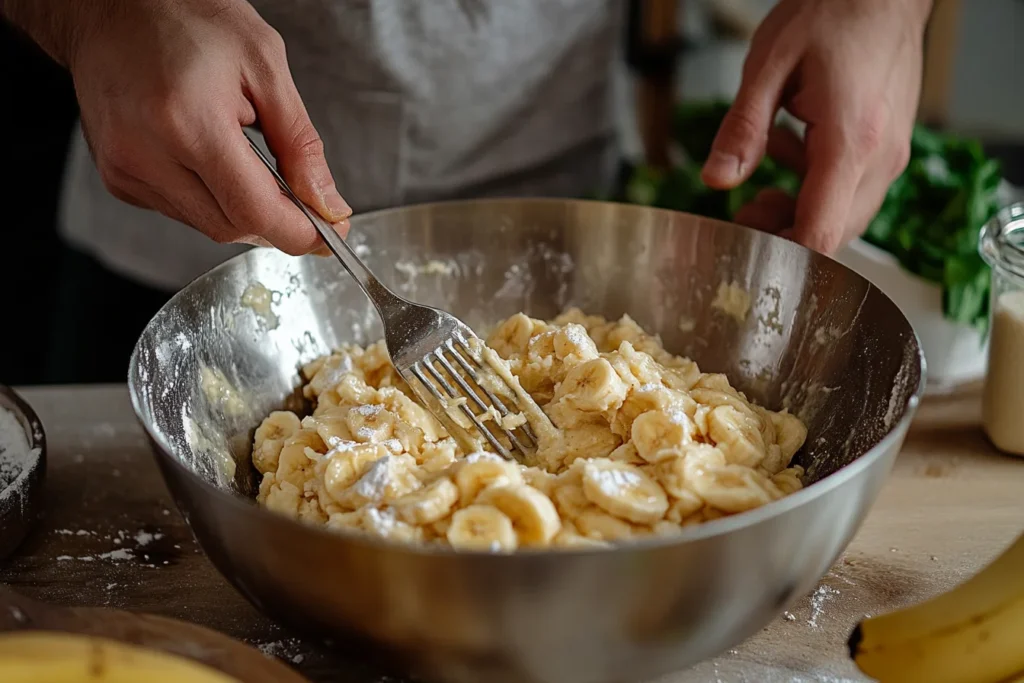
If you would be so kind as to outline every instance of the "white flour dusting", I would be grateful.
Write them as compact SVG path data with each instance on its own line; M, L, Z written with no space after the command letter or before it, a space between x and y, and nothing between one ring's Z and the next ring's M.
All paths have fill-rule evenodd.
M811 612L810 616L807 622L812 628L818 628L818 619L823 614L826 603L841 592L826 585L821 585L812 595L810 600Z
M371 465L369 469L354 486L355 492L369 500L375 501L380 499L394 479L393 471L399 461L393 455L386 455Z
M141 530L134 537L137 545L140 547L146 546L153 541L161 539L164 535L160 533L151 533Z
M4 408L0 408L0 492L15 482L27 468L26 467L38 453L38 449L31 449L25 430L14 414Z
M165 534L158 532L148 532L144 530L140 530L134 533L123 530L101 537L96 531L64 529L57 529L54 533L63 536L94 536L110 542L117 547L109 551L80 556L60 555L55 560L62 562L87 562L102 561L114 563L133 561L139 566L154 568L159 566L150 562L149 555L137 552L153 542L164 538ZM125 547L134 541L136 548ZM165 560L164 565L169 564ZM174 547L180 549L179 545Z
M255 644L262 654L268 657L274 658L274 657L291 662L293 664L301 664L306 657L297 650L302 649L302 642L296 639L290 639L264 643Z

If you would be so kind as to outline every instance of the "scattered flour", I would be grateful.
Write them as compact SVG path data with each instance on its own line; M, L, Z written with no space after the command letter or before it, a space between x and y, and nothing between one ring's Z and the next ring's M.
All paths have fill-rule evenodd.
M83 562L92 562L98 560L116 563L134 560L138 560L137 565L157 569L157 565L149 563L149 555L145 554L139 555L137 551L160 539L164 538L165 534L158 532L149 532L142 530L133 533L119 529L116 533L101 537L97 532L85 530L57 529L54 533L63 536L93 536L111 542L116 546L122 546L112 550L92 555L75 556L63 555L56 557L57 561L66 562L70 561ZM134 540L135 548L123 547ZM113 588L116 584L111 584L106 590ZM180 550L180 544L174 547ZM163 565L170 564L164 560Z
M302 642L296 639L290 639L288 640L282 640L266 643L260 643L256 644L257 649L266 656L272 658L276 657L290 662L294 664L300 664L305 660L305 656L296 650L302 649Z
M813 628L818 628L818 620L822 615L827 602L841 593L837 590L826 585L821 585L812 595L810 600L811 612L807 624Z

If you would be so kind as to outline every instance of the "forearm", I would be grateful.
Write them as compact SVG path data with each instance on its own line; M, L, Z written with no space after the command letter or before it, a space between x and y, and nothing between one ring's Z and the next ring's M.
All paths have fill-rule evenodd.
M66 67L71 65L81 37L98 18L111 15L116 9L118 0L0 0L0 15L26 34L57 62Z

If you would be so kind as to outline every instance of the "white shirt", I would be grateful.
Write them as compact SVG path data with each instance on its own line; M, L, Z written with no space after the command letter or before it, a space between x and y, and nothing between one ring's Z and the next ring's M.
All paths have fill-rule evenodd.
M285 37L292 74L312 120L324 142L327 160L341 193L356 212L432 200L487 196L579 196L605 188L614 167L615 132L611 75L622 42L619 0L254 0L254 7ZM154 212L142 210L116 200L104 188L78 130L72 142L61 208L61 231L72 244L95 255L111 269L153 287L174 290L246 247L216 244L199 233Z

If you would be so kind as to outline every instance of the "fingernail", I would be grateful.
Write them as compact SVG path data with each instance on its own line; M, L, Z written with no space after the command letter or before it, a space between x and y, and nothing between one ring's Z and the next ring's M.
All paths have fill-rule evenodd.
M322 189L322 195L324 204L330 215L324 217L333 222L337 222L346 218L352 213L352 209L344 199L338 192L335 187L332 185Z
M350 221L346 218L334 224L333 227L338 234L343 238L346 238L349 232L350 228Z
M711 177L720 182L725 183L733 183L738 182L741 178L742 165L740 158L732 154L717 150L713 150L705 163L703 170L704 177Z

